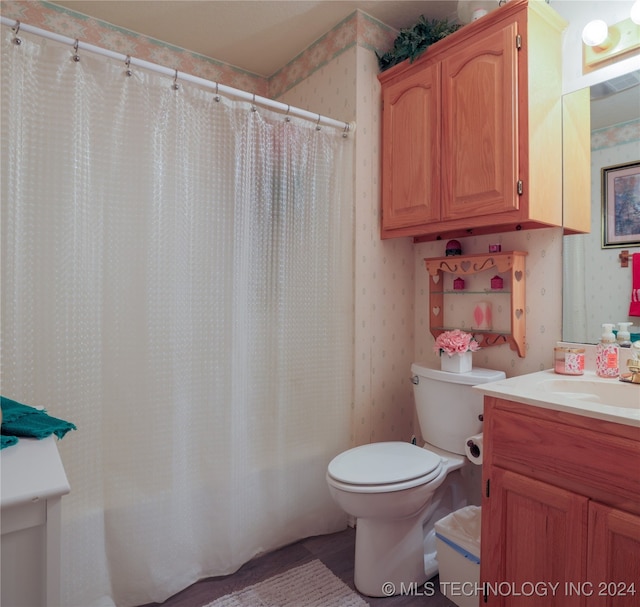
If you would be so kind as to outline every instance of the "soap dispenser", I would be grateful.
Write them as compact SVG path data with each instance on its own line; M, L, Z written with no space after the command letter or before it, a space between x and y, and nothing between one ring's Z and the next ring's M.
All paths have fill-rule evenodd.
M602 325L603 331L600 342L596 345L596 372L598 376L605 378L617 378L619 375L619 347L616 341L616 338L613 332L613 323L606 323Z
M617 342L620 348L631 348L631 342L629 328L633 323L629 322L619 322L618 325L617 338Z

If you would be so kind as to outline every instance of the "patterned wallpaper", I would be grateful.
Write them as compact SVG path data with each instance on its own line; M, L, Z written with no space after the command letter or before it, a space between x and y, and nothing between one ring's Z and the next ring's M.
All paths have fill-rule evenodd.
M383 440L409 440L418 433L409 371L412 361L436 364L438 360L432 351L433 339L428 330L428 281L422 258L443 255L443 242L414 245L410 239L379 240L379 180L380 94L377 61L372 49L387 50L397 33L359 10L294 59L267 82L227 65L60 9L44 2L5 0L2 4L2 15L120 52L165 65L180 65L178 69L244 90L259 91L281 101L334 118L357 123L354 165L354 278L355 284L354 387L351 441L353 445ZM474 365L503 370L511 376L551 367L553 345L561 337L562 240L561 229L547 229L488 236L471 237L461 240L465 253L488 251L488 243L500 242L503 250L527 250L527 357L522 360L504 344L474 354Z
M460 240L464 254L488 252L489 244L500 244L503 251L517 250L527 252L526 265L526 358L521 358L505 344L483 349L473 355L474 367L502 370L510 377L552 368L553 348L561 338L562 276L562 228L541 229L465 238ZM434 366L438 366L438 355L433 352L434 340L429 331L429 284L423 258L443 256L446 243L441 241L416 245L415 254L416 289L415 296L415 355L417 360ZM494 303L493 315L496 326L504 317L505 310L500 311Z

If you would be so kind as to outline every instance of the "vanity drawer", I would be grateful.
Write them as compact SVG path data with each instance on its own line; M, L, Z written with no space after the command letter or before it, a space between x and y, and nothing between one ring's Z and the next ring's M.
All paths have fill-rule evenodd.
M568 414L556 415L550 411L498 399L487 398L485 405L485 449L492 465L511 470L569 489L607 504L623 508L628 511L640 513L640 441L631 437L635 429L623 428L621 432L615 432L618 425Z

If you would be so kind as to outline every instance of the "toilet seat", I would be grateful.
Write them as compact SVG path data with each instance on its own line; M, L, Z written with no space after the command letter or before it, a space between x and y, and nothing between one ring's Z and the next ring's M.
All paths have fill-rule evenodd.
M399 442L383 442L364 445L353 448L338 455L329 463L327 475L328 480L333 486L357 493L370 493L400 491L422 485L439 478L443 473L443 462L440 456L428 450L409 443Z

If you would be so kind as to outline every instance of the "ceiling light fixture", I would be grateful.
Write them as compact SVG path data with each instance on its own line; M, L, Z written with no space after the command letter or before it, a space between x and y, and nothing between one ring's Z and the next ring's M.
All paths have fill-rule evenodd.
M585 45L592 47L596 47L600 48L610 46L610 42L609 29L605 21L599 19L590 21L584 28L582 34L582 39Z
M606 22L600 19L594 20L587 23L582 32L583 50L583 71L586 72L601 67L602 63L617 59L622 55L637 53L640 49L640 0L636 0L632 6L630 17L618 23L608 26Z

